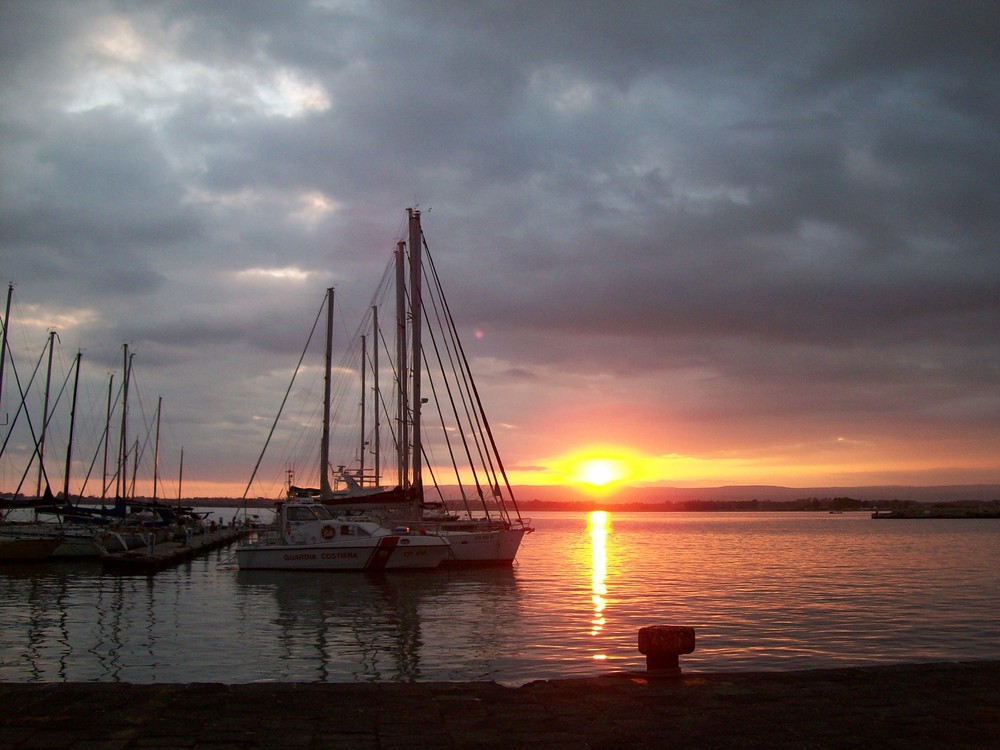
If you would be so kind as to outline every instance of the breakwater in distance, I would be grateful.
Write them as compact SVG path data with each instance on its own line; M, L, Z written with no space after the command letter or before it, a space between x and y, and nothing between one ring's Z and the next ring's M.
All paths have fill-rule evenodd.
M0 681L246 682L265 681L348 682L464 680L521 684L536 679L586 677L645 665L636 643L637 629L650 624L683 624L697 629L697 649L682 660L686 672L772 671L911 662L1000 659L1000 584L995 565L1000 556L1000 520L874 522L867 513L538 513L511 570L403 572L381 575L239 572L226 549L155 575L106 575L98 564L60 563L0 567ZM219 509L225 521L234 511Z

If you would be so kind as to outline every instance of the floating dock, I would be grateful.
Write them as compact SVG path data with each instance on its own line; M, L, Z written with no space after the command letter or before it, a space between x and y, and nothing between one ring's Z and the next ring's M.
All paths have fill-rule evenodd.
M203 534L195 535L186 540L169 541L121 552L105 553L100 556L105 568L119 572L136 572L153 573L193 558L199 555L234 543L243 539L252 533L250 529L239 527L219 527L214 530L206 530Z

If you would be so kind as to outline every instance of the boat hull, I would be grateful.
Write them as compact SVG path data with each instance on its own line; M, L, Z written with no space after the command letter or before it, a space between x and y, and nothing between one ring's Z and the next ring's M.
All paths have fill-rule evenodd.
M58 538L8 538L0 540L0 562L45 560L50 558L55 550L62 544L62 540Z
M433 533L440 534L451 546L452 555L444 564L450 567L499 566L512 566L526 529L522 528L496 529L485 531L449 531L446 526L438 529L432 528Z
M433 569L452 556L450 545L443 538L430 536L397 536L393 535L350 543L326 544L279 544L261 543L239 547L235 552L240 570L360 571L372 571L408 569Z

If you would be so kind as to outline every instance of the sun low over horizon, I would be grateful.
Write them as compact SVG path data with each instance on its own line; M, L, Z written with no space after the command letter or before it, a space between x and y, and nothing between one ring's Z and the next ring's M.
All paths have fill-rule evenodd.
M324 360L305 356L296 386L313 383L310 395L272 427L325 295L335 288L334 362L347 361L398 241L405 240L408 207L419 211L439 281L512 486L565 487L586 497L608 497L627 488L766 485L796 487L1000 485L1000 249L1000 148L995 128L1000 51L988 34L997 12L984 4L912 7L886 1L795 6L737 3L608 7L557 2L502 7L294 1L271 4L128 4L81 0L70 3L0 3L0 25L11 42L0 49L0 271L13 288L0 401L0 492L40 492L37 455L50 349L53 353L45 463L51 490L101 495L108 405L123 385L123 355L132 359L127 440L136 490L151 495L156 421L160 421L159 496L279 496L288 480L314 482L319 451L314 433ZM375 445L353 437L337 447L332 467L358 465ZM64 470L76 352L81 352L71 471ZM445 444L434 444L427 465L436 471L450 463ZM356 398L330 419L343 427L361 407ZM394 376L386 354L377 362L386 389ZM390 324L395 300L378 307L379 324ZM269 441L269 463L254 469Z

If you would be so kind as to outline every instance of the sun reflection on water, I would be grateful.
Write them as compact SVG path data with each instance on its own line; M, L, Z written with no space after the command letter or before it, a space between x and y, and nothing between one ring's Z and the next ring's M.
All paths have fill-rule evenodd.
M591 552L592 564L591 573L593 612L590 634L595 637L602 632L606 622L604 613L606 605L607 586L605 582L607 570L607 555L608 515L605 511L594 511L589 514L588 528L591 539ZM598 660L607 658L605 654L596 654L593 658Z

